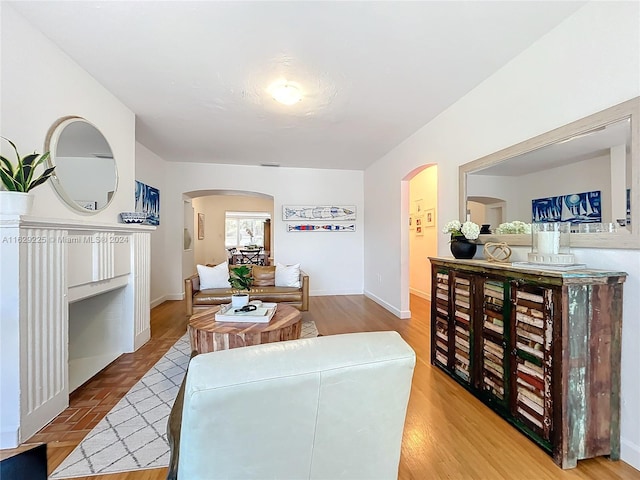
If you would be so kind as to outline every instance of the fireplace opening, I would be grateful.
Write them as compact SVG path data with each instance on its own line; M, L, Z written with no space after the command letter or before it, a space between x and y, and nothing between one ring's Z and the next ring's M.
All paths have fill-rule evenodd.
M125 320L126 288L120 288L74 302L69 304L68 331L68 363L69 393L76 389L104 368L124 352L127 341L127 330L123 324Z

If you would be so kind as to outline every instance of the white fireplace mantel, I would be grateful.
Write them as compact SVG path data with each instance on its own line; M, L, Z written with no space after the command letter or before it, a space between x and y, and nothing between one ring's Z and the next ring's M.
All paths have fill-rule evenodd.
M91 221L14 216L0 216L0 322L0 448L13 448L33 435L68 406L69 393L123 353L135 351L150 338L150 234L156 227L136 225L97 223Z

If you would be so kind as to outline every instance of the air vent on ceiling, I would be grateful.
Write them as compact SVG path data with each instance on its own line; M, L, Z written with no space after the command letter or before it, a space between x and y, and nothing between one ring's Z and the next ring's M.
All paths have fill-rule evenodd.
M280 167L280 164L275 162L268 162L266 163L262 163L259 165L266 167Z

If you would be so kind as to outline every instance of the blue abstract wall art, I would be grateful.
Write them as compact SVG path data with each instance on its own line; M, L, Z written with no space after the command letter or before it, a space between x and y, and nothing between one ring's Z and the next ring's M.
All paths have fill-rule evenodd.
M550 197L532 200L532 221L541 223L558 222L585 223L598 223L602 221L601 204L601 191L586 192Z
M159 190L136 180L135 199L135 212L146 212L147 218L145 224L156 226L160 224L160 205Z

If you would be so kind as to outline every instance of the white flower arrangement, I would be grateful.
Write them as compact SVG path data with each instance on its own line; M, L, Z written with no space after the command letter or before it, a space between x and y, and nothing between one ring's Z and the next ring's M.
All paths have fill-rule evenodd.
M469 240L474 240L478 238L480 233L480 227L476 224L470 221L462 223L456 220L454 220L447 223L444 228L442 232L446 234L451 234L453 240L456 237L464 237Z
M531 224L526 223L521 221L513 221L500 224L495 230L495 234L531 234Z

